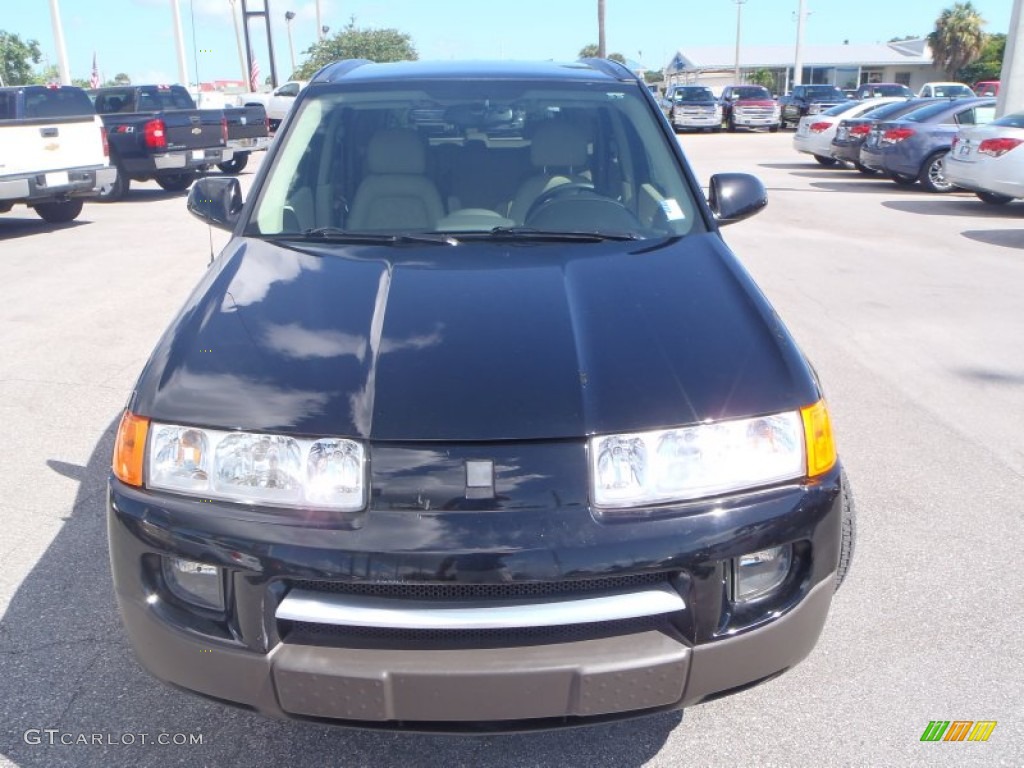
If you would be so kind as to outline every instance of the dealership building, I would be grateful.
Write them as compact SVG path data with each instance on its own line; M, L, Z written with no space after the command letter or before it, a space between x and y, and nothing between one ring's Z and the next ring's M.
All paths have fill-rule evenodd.
M862 84L875 82L902 83L917 92L924 83L948 79L944 71L933 64L931 51L925 38L895 42L870 44L806 45L802 48L802 82L806 84L828 84L851 90ZM703 84L719 92L723 86L735 83L736 50L734 46L698 46L678 51L664 69L666 84ZM753 72L766 70L774 76L776 93L787 93L792 83L795 54L795 45L744 46L740 50L739 66L743 82Z

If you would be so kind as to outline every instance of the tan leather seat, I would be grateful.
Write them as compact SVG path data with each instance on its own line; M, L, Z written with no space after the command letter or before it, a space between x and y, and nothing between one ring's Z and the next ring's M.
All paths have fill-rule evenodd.
M415 131L400 129L385 129L374 134L369 141L366 160L367 174L357 189L348 218L346 228L353 230L395 231L416 230L432 230L444 213L441 197L435 185L424 174L426 167L425 149Z
M540 125L533 137L530 150L531 166L540 170L538 174L527 179L521 184L509 208L509 218L522 223L531 206L542 194L559 185L571 183L586 183L590 180L581 174L585 169L588 157L587 139L582 130L567 122L552 120Z

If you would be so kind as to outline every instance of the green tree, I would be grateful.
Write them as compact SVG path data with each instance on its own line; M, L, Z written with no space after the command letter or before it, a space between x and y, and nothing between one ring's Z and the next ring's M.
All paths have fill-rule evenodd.
M945 71L948 78L953 79L959 70L978 60L981 55L985 40L985 35L981 27L986 23L970 0L966 2L957 2L950 8L944 9L936 21L935 29L928 37L935 65Z
M599 46L596 44L590 44L583 47L578 54L578 58L600 58L599 51ZM624 64L626 63L625 57L619 53L610 53L605 58Z
M47 65L37 72L32 73L28 82L35 84L44 85L60 82L60 74L57 65Z
M42 56L37 40L22 40L19 35L0 30L0 75L5 85L19 85L31 83L33 79L33 65L39 63Z
M378 62L389 62L419 59L410 35L393 28L358 28L353 18L347 26L334 36L315 44L305 51L306 60L295 72L296 79L308 80L323 66L344 59L360 58Z
M996 34L986 35L986 40L979 59L975 62L962 68L957 74L957 80L971 84L981 81L990 80L998 80L1001 74L1007 38L1005 34Z
M122 86L130 85L131 83L130 77L125 73L117 73L113 78L106 81L103 85L103 87Z
M747 75L746 80L748 83L762 86L774 91L776 87L776 80L775 76L770 70L762 68L752 73Z

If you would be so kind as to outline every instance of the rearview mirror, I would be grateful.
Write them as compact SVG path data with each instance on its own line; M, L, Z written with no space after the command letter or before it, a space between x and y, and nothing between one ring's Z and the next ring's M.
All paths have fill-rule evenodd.
M718 223L724 225L736 222L749 217L761 211L767 204L767 193L761 181L753 175L741 173L724 173L713 175L710 180L708 203Z
M231 231L237 222L243 205L240 184L236 178L210 177L197 180L192 186L187 201L187 208L189 212L213 226Z

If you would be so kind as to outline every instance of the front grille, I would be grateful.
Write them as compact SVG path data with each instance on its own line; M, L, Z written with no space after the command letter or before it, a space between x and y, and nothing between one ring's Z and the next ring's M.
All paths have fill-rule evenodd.
M304 580L289 581L291 588L320 592L365 596L377 598L428 601L452 601L515 600L542 597L570 597L634 589L668 583L671 573L657 572L585 579L545 581L489 583L379 581L372 582Z
M752 117L769 117L773 115L775 111L771 108L763 107L744 107L736 109L738 115L742 115Z
M366 649L403 650L456 650L554 644L612 637L650 631L660 631L680 640L681 635L665 614L623 620L559 626L480 630L453 630L445 629L417 630L340 626L299 622L279 621L279 634L285 642L294 644Z

